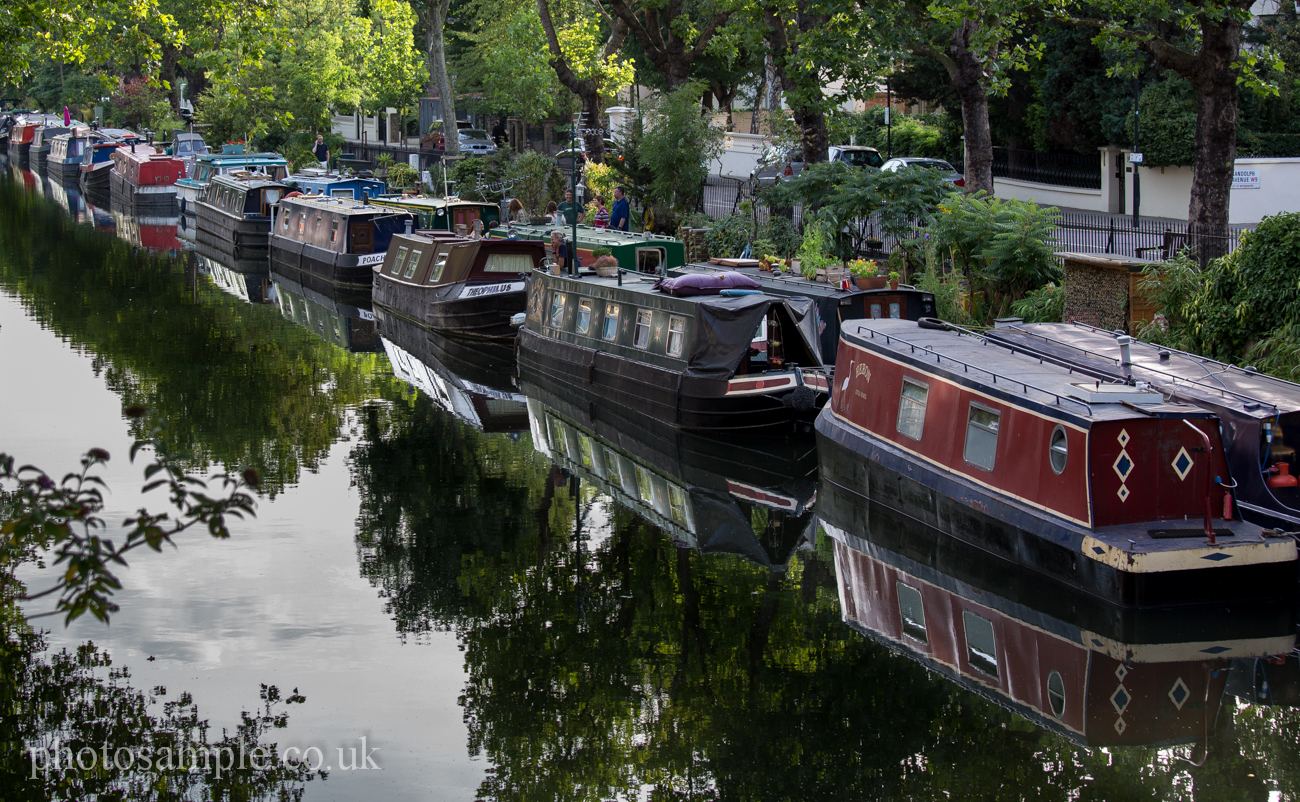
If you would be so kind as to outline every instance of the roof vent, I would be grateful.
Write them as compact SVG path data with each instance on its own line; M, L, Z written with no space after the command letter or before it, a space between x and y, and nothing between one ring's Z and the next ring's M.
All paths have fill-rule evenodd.
M1092 384L1084 383L1071 384L1069 394L1091 404L1102 403L1124 403L1147 405L1163 403L1164 397L1160 392L1144 387L1136 387L1125 384L1115 384L1096 382Z

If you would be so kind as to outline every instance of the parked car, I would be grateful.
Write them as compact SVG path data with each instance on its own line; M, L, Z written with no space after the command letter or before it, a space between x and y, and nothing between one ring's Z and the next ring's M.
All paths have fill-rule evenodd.
M572 163L574 156L574 150L569 147L556 154L556 166L564 173L568 173L572 168ZM606 159L621 159L621 149L612 139L603 139ZM577 150L580 165L587 161L585 142Z
M880 169L886 161L876 148L864 146L831 146L828 150L828 160L841 162L854 167L871 168Z
M943 174L946 180L958 187L964 187L964 176L956 170L950 163L941 159L925 157L902 157L890 159L880 168L884 171L896 171L904 169L920 168L936 170Z
M461 153L468 156L486 156L495 154L497 150L496 146L488 132L482 129L468 128L463 128L458 130L459 140L459 145Z

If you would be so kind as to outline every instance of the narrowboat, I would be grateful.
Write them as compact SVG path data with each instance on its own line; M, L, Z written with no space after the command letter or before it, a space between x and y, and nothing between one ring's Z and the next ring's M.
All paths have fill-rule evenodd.
M181 160L185 170L182 178L194 177L195 173L195 168L198 158L209 153L208 146L201 136L197 134L178 131L174 132L172 140L165 149L167 154Z
M216 288L246 303L259 304L277 302L270 272L265 268L266 260L261 261L262 271L245 271L228 265L219 259L206 254L203 245L196 248L196 257L199 272L208 276Z
M18 120L12 127L8 144L8 154L10 162L22 166L28 164L32 146L37 131L48 124L55 123L61 125L63 119L39 114L29 114Z
M397 208L413 213L417 218L417 229L433 231L443 231L467 236L474 234L476 221L481 223L481 232L485 233L500 224L500 207L494 203L463 200L456 197L432 198L409 195L387 194L372 198L371 203Z
M682 242L674 238L656 234L623 232L610 229L601 229L581 225L577 227L577 252L583 266L590 266L594 260L591 253L595 249L607 249L618 262L621 269L631 271L655 274L685 264L685 248ZM573 226L528 225L506 224L490 231L491 237L512 238L549 242L552 230L561 230L570 241L573 237Z
M350 292L339 294L318 291L298 283L273 269L270 274L274 287L274 298L282 317L312 332L320 339L354 353L377 352L383 349L376 331L374 315L367 298L363 299Z
M54 136L50 142L50 151L46 161L47 174L52 178L64 183L76 183L79 177L81 165L84 159L84 152L90 143L91 129L85 126L77 126L67 133Z
M37 173L45 173L45 164L49 159L49 153L55 141L55 136L72 133L74 127L82 124L74 120L72 126L64 126L64 121L60 120L56 122L50 122L36 129L36 133L31 135L31 150L27 156L30 162L32 170Z
M1028 352L1104 380L1132 383L1143 381L1171 398L1211 410L1219 417L1231 479L1229 485L1234 503L1243 518L1259 525L1293 532L1300 529L1300 465L1295 454L1300 447L1300 385L1243 368L1079 323L1057 324L1025 324L1011 319L988 333L990 338L1011 348Z
M480 431L491 433L516 433L528 430L528 414L524 396L515 388L513 380L513 349L509 343L469 343L444 337L386 313L380 306L374 309L375 325L395 376L425 394L436 404L463 422Z
M283 181L289 172L285 158L276 153L259 153L255 154L204 154L195 158L192 168L188 168L186 177L176 182L178 203L182 215L196 216L196 205L203 191L214 176L235 173L259 174L268 180Z
M267 249L273 211L286 192L285 184L269 179L265 174L236 172L212 177L196 205L196 239L200 243L256 258Z
M375 305L383 307L393 315L444 335L514 339L516 332L510 318L525 311L527 278L544 263L544 246L538 242L462 238L446 234L430 236L422 233L394 234L383 263L373 268L373 298Z
M960 687L1082 746L1101 747L1205 744L1222 709L1235 704L1227 686L1239 663L1289 654L1295 645L1294 617L1284 602L1249 609L1227 604L1214 608L1118 609L1041 585L1032 571L987 562L978 554L947 553L943 534L926 537L912 521L872 505L869 531L830 522L824 509L823 484L817 497L822 530L831 538L842 619L852 629ZM936 552L946 564L934 567Z
M735 444L675 430L662 424L646 427L623 416L616 409L579 403L562 387L546 387L522 381L533 447L557 466L585 481L667 534L678 546L708 553L735 553L775 572L783 572L792 554L814 535L816 490L816 453L811 439L756 441L738 449Z
M1099 381L932 320L848 320L842 327L832 398L816 421L822 478L904 513L953 537L1097 596L1121 604L1152 605L1294 592L1297 543L1289 536L1223 516L1226 468L1217 419L1204 408L1171 402L1149 388Z
M822 363L811 300L775 297L761 293L676 297L660 291L658 282L627 275L619 284L615 278L575 278L538 272L529 280L527 313L517 341L520 371L563 383L597 403L609 403L645 418L693 431L722 433L743 430L787 433L811 422L827 397L829 385Z
M175 216L149 216L130 213L115 207L111 212L115 222L116 232L118 237L138 248L157 253L177 254L186 250L186 246L178 237L179 219Z
M668 270L668 276L679 276L693 273L714 274L734 270L758 282L767 294L783 297L807 297L813 301L817 310L821 352L827 358L836 353L841 321L867 318L874 319L888 318L913 320L936 315L934 295L900 283L896 289L887 288L862 290L855 287L846 290L837 285L807 280L797 275L777 275L754 268L727 268L707 263L693 263ZM833 372L833 363L827 369Z
M160 152L151 146L135 145L130 147L122 147L111 153L113 165L109 176L112 200L114 207L173 217L177 212L175 182L184 177L184 163L179 159Z
M270 252L273 269L302 283L317 279L331 285L364 290L368 298L374 266L383 264L393 234L411 230L414 223L414 215L389 208L322 196L309 196L292 193L279 203L270 237Z
M112 155L119 147L143 144L137 135L125 129L92 129L89 143L82 151L83 160L80 169L79 181L82 192L90 197L107 203L111 192L109 174L113 167Z
M385 194L387 190L385 182L367 175L331 173L318 168L308 168L288 176L286 182L294 189L306 195L319 195L346 200L361 201Z

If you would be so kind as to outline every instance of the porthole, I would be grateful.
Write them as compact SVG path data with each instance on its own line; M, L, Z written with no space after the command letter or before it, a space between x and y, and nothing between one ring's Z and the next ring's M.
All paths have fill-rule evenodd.
M1065 690L1062 675L1054 670L1049 673L1047 687L1049 702L1053 715L1060 720L1064 715L1066 703Z
M1066 432L1063 426L1057 425L1052 433L1049 446L1049 457L1051 466L1054 472L1059 475L1063 472L1066 466L1068 457L1068 441Z

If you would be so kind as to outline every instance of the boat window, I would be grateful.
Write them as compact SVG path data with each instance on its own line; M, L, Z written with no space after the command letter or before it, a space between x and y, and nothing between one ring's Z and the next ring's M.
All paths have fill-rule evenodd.
M676 316L671 316L669 322L669 332L667 346L667 352L669 356L681 357L684 346L684 335L686 322L684 318Z
M652 317L652 313L648 310L638 310L633 345L639 349L647 349L650 341L650 334Z
M292 213L286 210L287 211L282 212L282 230L288 231L290 224Z
M353 199L354 197L354 191L347 189L333 189L330 193L330 197Z
M313 227L313 231L319 228L323 218L323 214L319 212L316 215Z
M270 189L265 191L264 196L266 205L272 205L278 203L280 196L280 189Z
M963 610L963 617L965 629L968 662L973 669L994 678L999 677L995 637L992 622L968 610Z
M1051 467L1056 474L1061 474L1066 467L1068 455L1068 447L1067 436L1063 426L1057 425L1053 431L1049 446L1049 455Z
M594 462L592 442L589 436L581 432L578 432L579 455L582 465L590 470L593 468Z
M922 438L929 386L911 379L904 378L901 391L897 424L897 431L910 439L920 441Z
M550 318L550 325L555 328L562 328L564 316L566 297L564 294L556 292L553 296L552 306Z
M897 582L897 592L903 633L908 636L922 643L928 643L924 610L923 599L919 590L903 583Z
M967 463L988 471L994 469L1000 413L973 402L969 406L967 430L964 451L964 458Z
M441 254L435 255L428 280L429 285L438 283L441 279L446 265L448 252L444 250Z
M603 324L602 338L607 341L611 341L615 340L617 335L620 311L620 305L607 302Z
M1053 715L1059 719L1064 716L1066 701L1064 683L1061 674L1053 669L1048 676L1047 689L1049 702Z
M331 231L330 242L332 243L337 241L337 235L339 227L339 220L334 218L331 222Z
M637 483L638 494L641 501L647 505L653 507L654 499L653 487L650 475L648 471L640 465L634 465Z
M422 250L413 248L408 259L406 269L403 277L408 279L412 277L415 271L418 266L422 256Z
M589 299L581 299L578 306L577 319L575 329L576 333L586 335L588 334L591 322L593 301Z
M526 273L532 270L534 260L527 254L491 254L487 256L484 272L491 272Z
M392 271L392 275L397 275L402 271L409 249L403 246L399 246Z
M665 257L665 252L663 248L652 247L650 248L638 248L636 251L636 264L638 272L657 273L666 260Z
M303 210L300 214L299 218L298 231L300 235L304 233L305 229L305 225L307 214L306 210Z
M672 519L681 526L685 527L689 527L687 512L687 500L685 491L675 484L669 483L668 485L670 510Z

